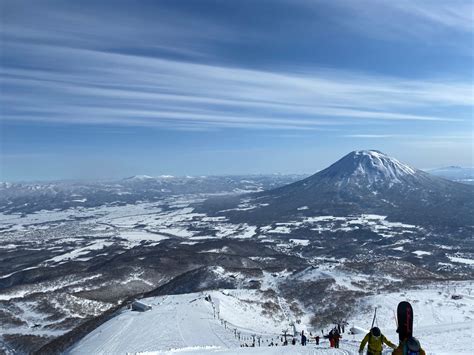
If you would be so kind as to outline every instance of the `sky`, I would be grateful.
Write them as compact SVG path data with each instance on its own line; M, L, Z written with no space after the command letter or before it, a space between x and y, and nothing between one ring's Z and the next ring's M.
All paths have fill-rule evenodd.
M0 181L118 178L139 174L204 175L276 173L312 173L327 166L354 149L378 149L415 167L427 169L450 165L473 166L473 106L474 6L472 1L366 0L332 0L146 1L46 1L0 0Z

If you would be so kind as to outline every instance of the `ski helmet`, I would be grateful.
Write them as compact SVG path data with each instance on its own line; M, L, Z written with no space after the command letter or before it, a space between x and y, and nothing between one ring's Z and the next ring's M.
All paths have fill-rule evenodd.
M379 337L381 334L381 332L379 328L377 327L373 327L371 330L371 334L375 337Z
M420 351L421 346L420 345L419 341L416 338L412 337L408 339L407 344L409 350L412 351Z

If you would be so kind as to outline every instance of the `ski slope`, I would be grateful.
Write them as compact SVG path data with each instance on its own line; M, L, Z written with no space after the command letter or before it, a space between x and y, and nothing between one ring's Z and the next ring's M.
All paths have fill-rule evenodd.
M299 345L295 346L289 345L290 346L245 348L225 349L217 347L197 348L189 348L155 352L138 353L141 355L199 355L212 354L233 355L248 354L277 355L283 354L288 355L328 355L357 354L359 353L342 349L332 349L324 347L308 346L303 347Z
M142 301L152 306L152 310L145 312L134 312L126 308L117 316L103 324L80 341L67 352L71 354L124 354L129 353L150 354L298 354L357 354L359 345L364 335L364 330L354 335L344 333L341 342L341 349L330 349L327 339L322 338L319 347L312 342L306 347L295 345L282 346L281 337L283 329L292 330L290 324L292 316L285 307L271 315L265 314L262 301L255 290L218 290L208 292L147 298ZM402 300L409 300L413 306L415 315L414 326L414 335L418 338L428 354L473 354L474 306L474 297L470 295L474 285L469 282L460 282L446 287L441 284L402 292L384 293L368 296L359 304L354 306L358 310L350 320L347 328L370 329L374 308L377 307L377 318L375 323L392 342L397 343L398 339L394 315L397 304ZM299 334L303 329L307 335L311 331L318 333L322 330L310 329L303 323L296 325L296 330ZM454 291L463 298L456 301L450 297ZM392 350L386 349L383 354L390 354ZM253 341L255 335L255 348L250 347ZM206 296L211 296L211 301L205 300ZM268 346L272 342L279 346ZM257 347L259 337L261 346Z
M151 311L145 312L136 312L129 310L125 310L119 315L104 324L86 337L69 352L73 354L90 354L105 353L124 354L130 352L138 352L176 348L212 346L227 347L239 347L239 342L227 333L218 320L214 319L212 305L196 294L179 296L150 298L143 301L153 307Z
M255 299L255 294L250 290L227 290L223 291L214 291L204 294L197 293L148 298L142 301L152 306L152 310L145 312L134 312L126 308L117 316L105 323L89 334L68 351L68 354L124 354L129 353L162 354L185 353L196 354L219 353L227 354L242 353L277 354L288 353L290 347L282 347L280 335L283 328L289 328L285 321L263 316ZM315 345L306 347L290 345L292 354L349 354L353 352L341 349L329 349L328 342L322 338L320 348L316 349ZM240 347L252 344L254 334L256 348ZM212 302L204 300L207 295L212 296ZM278 346L269 347L270 342L278 343ZM261 347L257 347L259 337ZM221 319L217 318L218 313ZM298 331L304 328L299 327Z

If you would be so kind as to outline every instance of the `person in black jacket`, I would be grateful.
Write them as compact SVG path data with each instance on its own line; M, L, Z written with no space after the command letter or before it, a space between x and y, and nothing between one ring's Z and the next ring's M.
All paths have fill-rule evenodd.
M307 339L305 335L304 336L304 331L302 331L301 336L301 342L302 346L306 346L306 343Z

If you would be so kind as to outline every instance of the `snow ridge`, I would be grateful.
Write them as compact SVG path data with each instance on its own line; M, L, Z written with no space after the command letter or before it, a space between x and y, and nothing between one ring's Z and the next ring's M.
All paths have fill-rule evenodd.
M408 175L414 175L417 171L407 165L402 163L396 159L388 156L387 155L375 150L370 150L366 151L356 151L353 158L358 160L358 167L357 172L362 172L362 174L366 174L370 177L381 178L385 178L396 182L400 182L400 177Z

